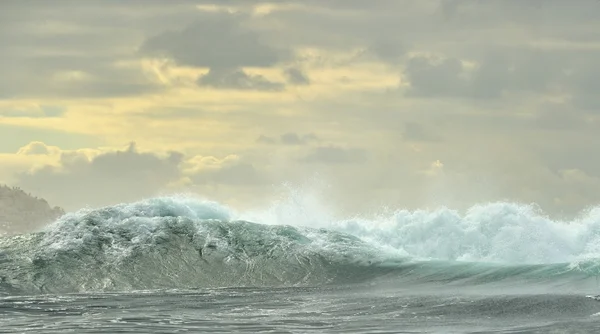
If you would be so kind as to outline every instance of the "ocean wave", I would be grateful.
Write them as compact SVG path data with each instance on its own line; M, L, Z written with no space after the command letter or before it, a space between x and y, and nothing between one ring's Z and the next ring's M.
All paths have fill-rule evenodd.
M0 239L3 247L5 260L2 282L27 290L57 291L77 291L182 287L220 287L224 286L322 284L335 277L342 268L355 268L385 259L379 249L353 236L335 231L278 225L271 226L242 221L230 221L227 210L215 203L178 198L158 198L145 201L67 214L38 234Z
M425 259L453 261L488 262L511 264L537 264L576 263L600 258L600 208L593 209L580 218L572 221L556 221L544 216L535 206L500 202L473 206L463 215L454 210L443 208L434 211L420 210L414 211L400 210L389 216L373 220L356 219L337 222L332 225L334 229L348 233L377 244L390 246L409 256Z
M161 197L138 202L95 209L87 209L65 215L39 233L0 238L0 292L63 292L245 286L289 286L334 284L384 280L405 284L443 283L448 284L479 284L512 280L585 279L598 274L599 220L594 209L586 217L574 222L555 222L537 213L532 207L506 203L475 206L463 216L448 209L433 211L399 211L390 216L372 220L359 219L331 221L323 228L306 227L271 221L267 224L242 220L243 214L236 213L218 203L182 197Z

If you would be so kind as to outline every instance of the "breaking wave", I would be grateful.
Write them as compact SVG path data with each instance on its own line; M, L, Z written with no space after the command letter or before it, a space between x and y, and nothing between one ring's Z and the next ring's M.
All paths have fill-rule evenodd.
M306 286L384 281L396 284L460 284L464 285L541 282L564 285L594 282L600 268L600 209L591 210L582 218L569 222L554 221L542 215L533 207L508 203L496 203L474 206L463 215L449 209L408 211L403 210L375 219L356 219L329 221L282 221L285 217L274 219L266 214L264 223L254 214L253 222L217 203L182 197L161 197L138 202L95 209L87 209L65 215L41 232L0 238L0 294L65 292L246 286Z

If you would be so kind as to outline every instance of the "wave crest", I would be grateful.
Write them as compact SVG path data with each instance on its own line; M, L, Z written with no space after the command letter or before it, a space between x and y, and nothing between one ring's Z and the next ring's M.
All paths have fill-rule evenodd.
M240 286L263 286L309 284L322 284L339 277L339 271L372 264L376 259L384 259L379 249L351 235L323 229L314 229L281 225L271 226L242 221L229 221L227 211L214 203L160 198L127 205L122 205L94 210L86 210L66 215L38 235L32 236L26 248L21 247L26 243L12 243L14 256L26 256L17 261L30 263L25 273L19 270L12 275L11 284L21 286L23 281L30 285L24 289L36 289L44 291L83 291L117 289L174 288Z
M87 209L65 215L40 233L0 238L0 291L52 292L244 286L272 286L317 285L333 283L355 283L373 279L387 279L405 284L435 282L473 284L496 282L500 280L560 279L585 279L598 274L600 253L600 210L592 211L581 220L570 222L556 222L539 214L533 207L507 203L497 203L475 206L464 215L448 209L407 211L401 210L390 216L372 220L357 219L327 223L328 228L313 228L283 224L260 224L238 219L237 215L217 203L179 197L163 197L97 209Z
M600 258L600 209L594 209L578 220L570 221L555 221L541 214L535 206L510 203L490 203L471 207L463 216L454 210L444 208L433 211L421 210L414 211L402 210L396 212L390 217L384 217L377 220L347 220L335 224L335 228L378 244L392 246L407 255L420 258L453 261L490 262L513 264L550 264L576 262Z

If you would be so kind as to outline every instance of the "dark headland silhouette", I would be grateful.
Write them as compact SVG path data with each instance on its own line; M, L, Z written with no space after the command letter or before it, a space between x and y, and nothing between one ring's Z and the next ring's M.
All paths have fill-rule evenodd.
M0 235L8 235L24 233L36 231L65 214L64 209L56 206L52 208L45 199L36 197L26 192L18 187L12 187L5 185L0 185Z

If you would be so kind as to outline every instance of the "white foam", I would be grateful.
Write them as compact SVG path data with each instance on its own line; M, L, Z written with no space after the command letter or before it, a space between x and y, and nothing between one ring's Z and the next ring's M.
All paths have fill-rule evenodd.
M463 214L451 209L443 207L435 210L397 210L381 214L375 218L365 219L355 218L351 219L335 218L328 209L327 203L318 193L294 190L289 192L289 196L278 201L265 210L239 214L240 218L252 220L260 223L300 225L334 229L348 233L381 246L391 247L403 254L422 259L429 259L459 261L494 262L514 264L528 264L577 263L584 261L600 259L600 207L590 210L577 219L570 221L559 221L548 218L535 205L501 202L474 205Z
M256 210L249 212L236 212L215 202L208 202L186 197L165 197L116 206L118 214L112 215L106 223L116 226L127 223L128 218L135 217L136 221L143 219L144 224L137 224L134 242L139 239L146 239L157 230L153 217L163 216L166 209L172 215L195 219L216 219L223 220L242 219L264 224L321 227L337 230L356 236L376 246L395 250L395 254L405 254L416 258L457 261L492 262L520 264L576 263L580 261L600 259L600 208L591 210L580 218L572 221L555 221L545 216L533 206L502 202L476 205L470 208L465 214L446 208L434 210L398 210L389 214L383 214L374 219L338 219L329 213L325 202L296 193L288 199L280 201L265 210ZM49 228L51 242L48 247L65 247L59 243L72 242L82 242L83 238L72 238L84 231L78 231L79 225L64 223L70 219L77 220L87 212L82 211L64 216L61 223Z
M593 210L580 219L568 222L552 220L538 212L533 206L501 202L473 206L463 215L444 207L434 211L419 210L415 211L399 210L392 215L375 220L347 220L334 223L335 228L370 241L391 246L404 251L414 257L444 260L475 261L480 262L498 262L516 264L533 264L566 263L600 258L600 210Z

